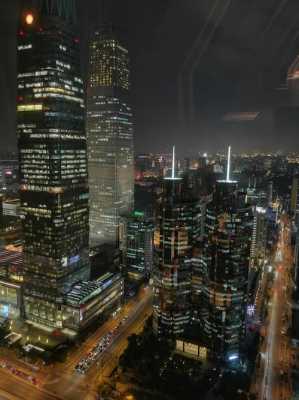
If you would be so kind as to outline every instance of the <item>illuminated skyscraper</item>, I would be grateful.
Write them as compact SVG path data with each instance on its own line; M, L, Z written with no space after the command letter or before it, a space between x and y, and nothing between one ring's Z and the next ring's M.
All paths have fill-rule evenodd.
M90 44L89 78L88 85L87 108L88 156L90 197L90 241L92 246L104 243L116 244L118 240L118 235L120 216L128 213L133 209L134 193L133 119L129 96L130 86L130 75L128 51L122 41L118 32L110 26L105 26L94 34Z
M88 225L88 186L86 140L84 121L84 103L83 84L80 74L79 41L74 26L74 17L75 13L73 1L36 1L36 7L23 8L18 34L18 67L17 128L20 168L20 194L23 217L25 292L25 311L27 319L47 326L62 327L63 319L61 308L64 296L71 288L79 279L89 279Z
M153 307L153 329L157 335L173 337L182 334L189 323L191 319L192 310L191 303L191 253L193 245L200 234L200 225L201 211L199 201L193 198L183 184L183 180L175 176L174 169L175 164L173 159L172 176L166 179L165 177L162 197L158 204L156 228L154 234L154 254L153 287L154 296Z
M252 216L251 207L245 204L245 194L238 191L236 182L230 179L229 161L228 163L227 176L225 181L218 181L212 202L207 205L204 242L200 258L202 273L202 299L201 308L197 313L201 315L202 331L208 348L214 356L232 360L238 358L241 345L245 336L245 322L247 299L248 274L252 232Z
M266 193L258 190L254 187L248 186L246 193L246 204L252 207L253 221L253 225L251 245L250 267L256 268L262 266L265 260L266 255L267 241L268 226L267 215L267 209L265 206L265 201L267 204Z

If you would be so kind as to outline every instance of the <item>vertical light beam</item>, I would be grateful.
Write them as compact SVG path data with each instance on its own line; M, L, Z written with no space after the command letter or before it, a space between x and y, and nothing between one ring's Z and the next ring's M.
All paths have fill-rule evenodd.
M173 150L172 161L172 179L175 179L175 146L173 146Z
M227 169L226 182L230 182L230 171L231 155L231 146L229 146L228 149L227 164Z

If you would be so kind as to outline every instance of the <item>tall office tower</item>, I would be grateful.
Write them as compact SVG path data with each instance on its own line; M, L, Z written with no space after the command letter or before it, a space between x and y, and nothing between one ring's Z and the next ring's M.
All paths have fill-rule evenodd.
M256 206L252 207L253 217L253 227L251 244L250 261L250 267L258 267L262 266L265 260L266 256L267 239L268 225L266 210L267 209L262 207Z
M79 42L75 27L75 10L73 1L36 1L36 7L23 8L18 35L18 67L17 128L20 168L20 194L23 217L25 289L25 311L27 320L51 327L62 327L62 317L61 306L64 296L78 280L89 278L88 224L88 184L86 139L84 123L84 105L83 82L80 75Z
M273 199L273 181L270 181L268 185L268 193L267 191L268 197L268 207L272 207Z
M162 197L159 203L158 202L156 228L154 234L154 259L153 282L154 301L153 306L153 328L155 333L164 337L173 337L182 334L184 330L189 323L191 318L192 309L191 304L191 255L192 247L200 234L200 205L198 201L193 199L183 185L183 181L175 176L174 171L174 161L173 164L172 178L165 178Z
M246 192L246 196L245 201L247 205L252 207L253 221L252 235L250 257L250 268L256 268L262 266L265 260L266 255L268 224L267 215L267 211L265 199L265 193L259 191L255 188L248 187Z
M104 243L116 244L118 240L118 232L120 216L128 213L133 209L134 195L134 167L133 144L133 116L129 98L130 86L130 75L128 51L122 41L121 36L116 29L110 26L105 26L94 34L90 44L89 79L88 83L87 110L88 156L90 197L90 244L94 246Z
M248 272L252 231L252 221L251 208L245 204L245 194L238 192L236 182L230 180L229 167L228 162L228 172L226 181L218 181L216 187L212 202L208 204L206 216L206 236L202 253L203 279L203 307L201 311L201 318L202 328L207 345L212 355L230 360L237 358L245 335L245 321L247 301Z
M141 281L146 278L149 278L153 265L153 236L154 226L153 221L145 216L143 212L135 211L130 215L121 219L120 230L120 243L122 254L122 259L123 271L128 279L135 281Z

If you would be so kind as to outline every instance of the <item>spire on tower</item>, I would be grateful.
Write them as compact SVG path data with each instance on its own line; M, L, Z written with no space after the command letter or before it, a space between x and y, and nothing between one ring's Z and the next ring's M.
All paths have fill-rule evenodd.
M227 169L226 182L230 182L230 171L231 155L231 146L229 146L228 149L227 164Z
M172 162L172 179L175 179L175 146L173 146Z
M227 164L226 175L225 179L221 180L219 180L216 182L223 183L235 184L238 182L236 181L231 179L231 146L228 146L227 160Z
M164 178L167 180L179 180L182 178L177 177L176 174L176 159L175 150L175 146L173 146L172 157L171 175L172 176L166 177Z

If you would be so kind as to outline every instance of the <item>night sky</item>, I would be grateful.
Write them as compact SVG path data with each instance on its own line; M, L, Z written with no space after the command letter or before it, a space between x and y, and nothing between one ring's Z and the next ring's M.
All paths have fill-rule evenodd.
M237 149L299 149L299 136L296 128L287 126L276 121L277 110L291 104L286 90L278 90L285 81L287 70L299 51L299 4L298 0L116 0L106 0L104 19L122 27L128 32L128 41L132 63L132 95L136 119L135 143L137 152L168 151L173 142L182 154L194 154L198 151L222 149L229 141ZM18 0L1 0L0 5L1 32L0 36L1 52L0 79L0 150L15 147L15 120L16 36ZM101 0L78 0L81 36L83 72L86 68L88 34L92 27L103 20ZM232 123L224 122L223 118L226 113L240 111L261 111L259 118L253 122Z

